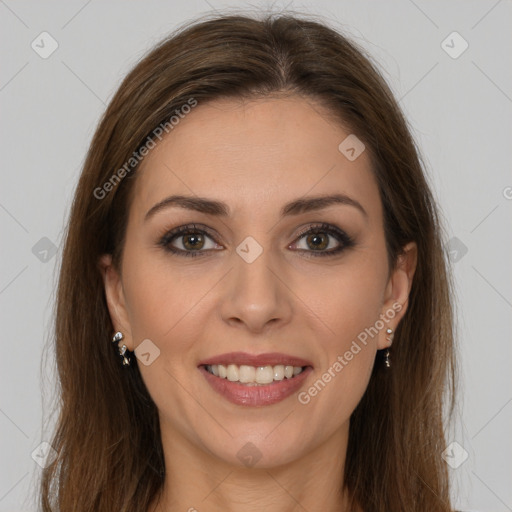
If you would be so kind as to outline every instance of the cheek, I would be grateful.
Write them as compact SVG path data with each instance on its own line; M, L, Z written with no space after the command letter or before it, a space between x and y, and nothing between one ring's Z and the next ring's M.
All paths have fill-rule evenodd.
M308 396L304 396L303 404L311 397L311 402L318 401L314 407L328 407L333 413L333 419L350 415L364 393L370 378L376 354L376 344L382 323L380 317L384 282L382 276L382 270L376 262L374 265L365 265L348 267L346 272L340 271L335 278L325 279L322 293L318 293L311 298L311 303L321 319L324 326L321 331L325 334L320 341L323 353L321 367L317 369L315 384L306 391Z
M358 335L375 324L381 312L385 284L384 269L375 262L371 264L348 265L335 274L326 276L321 280L324 285L317 288L316 297L311 298L320 317L325 320L331 334L329 344L334 348L341 350L349 345L351 340L357 339Z
M199 277L196 269L191 266L187 268L171 262L160 255L156 256L147 252L144 256L142 251L127 251L123 267L125 271L124 286L129 316L135 343L145 338L152 338L162 341L172 338L183 338L183 329L192 328L198 324L190 320L201 310L201 301L207 291L213 288L217 279L212 272L202 273ZM180 336L174 336L176 332L181 332Z
M182 385L188 381L190 369L193 365L196 345L205 338L208 330L205 307L208 302L207 292L215 287L218 276L214 279L211 273L198 275L197 271L171 264L163 258L152 257L148 253L143 258L140 251L135 251L129 255L127 250L124 266L126 277L124 287L133 339L135 347L143 340L150 339L159 350L158 357L150 364L146 366L141 360L137 362L141 374L151 396L160 411L173 411L172 416L186 418L189 407L190 395L183 392ZM199 394L187 383L187 389L194 396Z

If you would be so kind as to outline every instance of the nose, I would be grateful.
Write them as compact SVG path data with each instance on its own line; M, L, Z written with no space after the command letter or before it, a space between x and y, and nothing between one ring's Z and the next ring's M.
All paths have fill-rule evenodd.
M226 277L225 284L225 291L222 296L221 313L223 320L233 326L244 327L251 332L260 333L266 330L271 324L275 326L288 323L292 317L293 307L293 295L289 282L291 278L286 267L286 262L279 262L269 251L264 249L254 260L245 256L243 251L239 253L233 253L233 268Z

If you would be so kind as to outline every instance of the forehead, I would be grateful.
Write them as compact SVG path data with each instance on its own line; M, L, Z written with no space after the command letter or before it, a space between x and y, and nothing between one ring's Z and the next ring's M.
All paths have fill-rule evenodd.
M373 220L378 221L381 214L380 199L368 152L364 151L354 160L348 159L338 146L351 135L350 131L332 120L318 103L299 97L248 100L224 99L197 105L190 113L183 117L170 133L146 156L137 172L132 208L141 216L153 205L172 194L196 195L226 202L237 217L255 213L276 215L283 204L303 196L338 193L349 195L361 203Z

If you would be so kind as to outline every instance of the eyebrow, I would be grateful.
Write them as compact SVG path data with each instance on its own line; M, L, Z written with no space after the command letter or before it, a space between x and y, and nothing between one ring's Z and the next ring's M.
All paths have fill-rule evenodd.
M202 213L222 217L228 217L230 213L228 205L222 202L202 197L178 195L172 195L155 204L146 214L144 220L146 221L158 212L170 207L177 207ZM280 213L281 217L292 216L320 210L336 204L339 205L346 205L354 207L362 213L367 220L368 214L361 204L357 201L344 194L334 194L332 195L313 196L300 198L290 202L283 206Z

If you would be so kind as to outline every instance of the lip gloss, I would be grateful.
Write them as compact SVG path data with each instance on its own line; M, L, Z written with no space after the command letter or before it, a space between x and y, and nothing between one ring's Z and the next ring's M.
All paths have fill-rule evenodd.
M231 402L237 405L256 406L262 406L269 405L280 402L299 390L304 381L312 370L310 366L306 367L301 373L291 378L286 378L280 381L275 381L269 384L261 385L249 385L238 382L232 382L225 378L218 377L208 372L204 366L200 366L199 369L204 376L209 385L218 393Z

